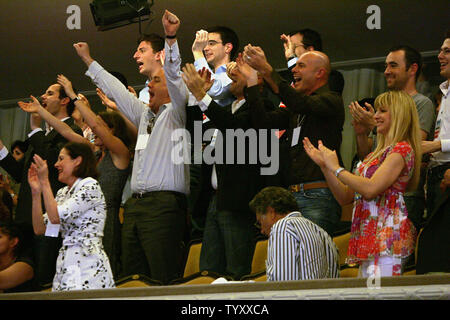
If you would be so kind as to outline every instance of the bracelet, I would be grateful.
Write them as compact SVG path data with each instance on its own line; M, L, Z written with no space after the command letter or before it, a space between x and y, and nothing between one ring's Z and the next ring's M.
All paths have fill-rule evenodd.
M176 38L176 34L172 36L166 35L165 38L170 39L175 39Z
M343 171L344 170L345 170L343 167L339 167L334 173L337 178L339 174L339 173Z

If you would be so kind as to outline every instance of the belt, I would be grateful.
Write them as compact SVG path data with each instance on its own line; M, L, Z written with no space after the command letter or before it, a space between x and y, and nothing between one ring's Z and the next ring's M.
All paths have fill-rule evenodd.
M298 184L289 186L289 191L294 192L299 192L303 190L304 191L312 189L324 188L328 188L328 186L326 182L312 182L314 183L310 183Z
M440 173L447 170L448 169L450 169L450 163L446 163L428 169L428 173L431 174L433 174Z
M154 192L143 192L139 193L133 193L132 196L133 198L138 199L144 198L149 196Z
M175 195L183 195L185 194L175 191L169 191L162 190L160 191L154 191L144 192L134 193L132 194L132 198L139 199L145 198L155 194L156 193L171 193Z

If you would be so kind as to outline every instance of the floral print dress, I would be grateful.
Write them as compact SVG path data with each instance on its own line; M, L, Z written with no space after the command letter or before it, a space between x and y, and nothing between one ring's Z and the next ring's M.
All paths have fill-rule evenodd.
M395 182L381 194L372 200L366 200L360 194L355 193L354 205L348 254L346 264L357 264L364 260L374 260L376 265L380 256L389 256L395 258L404 258L413 253L415 244L416 231L412 223L409 219L403 196L408 183L412 176L414 165L414 152L409 143L402 141L393 146L389 146L383 153L380 158L374 159L370 163L362 162L357 168L358 174L370 179L389 154L398 153L403 157L406 165ZM401 275L401 265L394 265L393 275Z
M55 199L57 203L60 222L60 230L63 241L57 260L56 269L52 290L55 291L111 288L115 286L109 261L102 244L103 230L106 217L106 208L104 196L98 183L95 179L89 177L84 179L78 179L73 185L71 189L67 186L58 191ZM44 223L49 224L47 212L44 216Z

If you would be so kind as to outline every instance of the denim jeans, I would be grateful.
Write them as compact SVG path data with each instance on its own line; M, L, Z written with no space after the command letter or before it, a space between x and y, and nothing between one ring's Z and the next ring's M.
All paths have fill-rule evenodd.
M200 259L200 271L204 270L213 271L223 275L231 276L233 279L238 280L245 275L250 274L251 270L251 265L256 242L257 229L254 225L255 221L255 216L250 212L232 212L223 210L219 211L216 210L216 196L213 196L208 210L203 238Z
M334 197L330 189L326 188L316 188L318 189L301 190L298 192L292 192L295 198L299 207L301 214L306 218L320 226L323 229L331 236L333 236L341 217L341 207Z

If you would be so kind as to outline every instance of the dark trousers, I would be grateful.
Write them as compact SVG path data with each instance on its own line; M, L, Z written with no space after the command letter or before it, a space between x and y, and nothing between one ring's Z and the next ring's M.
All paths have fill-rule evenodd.
M440 184L447 169L450 169L450 162L449 164L445 164L428 169L427 176L427 197L426 201L427 211L427 221L430 216L434 211L438 205L444 199L445 195L440 189Z
M102 242L105 251L108 257L113 274L115 280L118 280L119 276L121 273L121 229L122 228L119 217L119 211L112 207L107 207L107 216L105 222L103 234L104 234Z
M213 271L223 275L227 275L237 280L251 272L251 265L256 242L256 237L259 232L255 226L255 216L251 213L220 211L216 210L216 195L211 200L210 206L208 210L202 244L200 259L200 270L204 270Z
M42 235L36 236L35 234L34 239L33 249L34 253L34 257L36 265L35 275L37 283L41 286L52 283L56 270L56 263L62 243L62 238L60 237L55 238Z
M186 221L186 195L170 191L149 192L146 197L138 199L131 198L124 204L124 219L122 229L122 252L123 276L135 274L144 274L153 279L166 283L181 276L182 264L182 243Z

